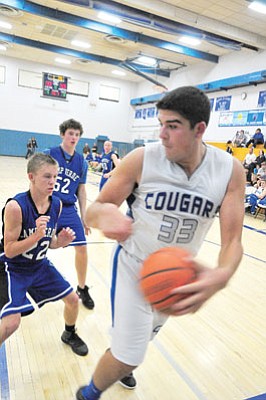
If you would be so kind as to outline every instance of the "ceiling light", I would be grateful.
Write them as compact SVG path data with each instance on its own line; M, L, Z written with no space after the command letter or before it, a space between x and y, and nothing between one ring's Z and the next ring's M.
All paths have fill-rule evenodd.
M91 44L81 41L77 40L73 40L72 39L71 44L74 46L86 49L86 48L90 48L91 46Z
M115 16L116 15L111 14L101 11L98 13L98 17L103 20L117 24L121 23L123 21L120 18Z
M111 72L115 75L121 76L125 76L127 74L125 72L118 70L114 70Z
M197 38L189 36L184 36L180 37L179 41L183 43L196 46L197 45L201 44L201 41Z
M266 5L258 1L254 1L247 7L249 8L260 13L265 14L266 14Z
M3 44L0 43L0 50L5 51L7 50L7 47Z
M156 66L157 62L157 60L151 57L143 56L141 56L137 58L134 61L137 63L142 64L148 66Z
M0 21L0 27L1 27L5 29L10 29L8 30L12 29L12 25L9 23L2 21Z
M71 64L71 61L67 59L59 58L55 58L55 62L63 64Z

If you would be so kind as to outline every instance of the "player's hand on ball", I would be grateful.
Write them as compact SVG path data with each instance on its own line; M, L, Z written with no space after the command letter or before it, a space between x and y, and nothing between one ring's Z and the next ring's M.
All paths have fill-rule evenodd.
M172 294L177 294L187 296L185 298L177 302L171 306L171 314L178 316L183 315L189 313L194 313L199 310L204 303L218 291L225 287L230 277L227 272L226 268L214 268L216 269L209 268L195 261L195 266L197 277L197 279L193 282L172 290Z

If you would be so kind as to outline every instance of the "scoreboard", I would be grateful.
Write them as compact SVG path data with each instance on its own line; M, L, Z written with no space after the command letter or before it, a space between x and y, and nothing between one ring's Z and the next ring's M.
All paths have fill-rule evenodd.
M68 77L61 75L57 75L50 73L43 72L43 96L46 97L57 99L61 99L66 100L67 94L67 89Z

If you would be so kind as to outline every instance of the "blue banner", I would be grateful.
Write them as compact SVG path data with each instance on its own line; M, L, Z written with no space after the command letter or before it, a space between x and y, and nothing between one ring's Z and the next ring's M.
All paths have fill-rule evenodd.
M230 110L231 100L232 96L224 96L222 97L218 97L216 100L215 112L216 111L223 111Z
M258 103L258 107L257 105L258 109L260 107L266 107L266 91L261 91L259 92Z

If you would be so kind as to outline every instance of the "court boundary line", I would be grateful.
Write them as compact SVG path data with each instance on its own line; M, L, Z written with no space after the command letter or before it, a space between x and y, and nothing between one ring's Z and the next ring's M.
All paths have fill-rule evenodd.
M0 348L0 381L1 395L1 399L4 400L10 400L10 396L9 379L7 363L6 351L5 347L5 343L4 342Z

